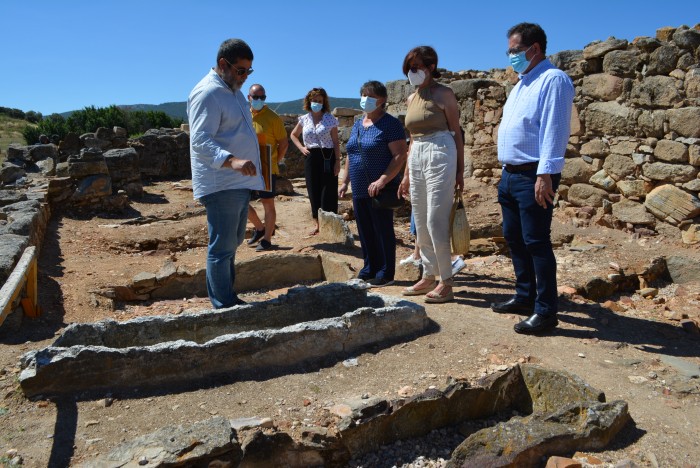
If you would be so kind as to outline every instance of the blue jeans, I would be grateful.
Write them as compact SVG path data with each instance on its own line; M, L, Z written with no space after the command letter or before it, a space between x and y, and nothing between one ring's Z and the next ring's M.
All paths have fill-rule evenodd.
M206 269L206 277L208 294L214 308L218 309L234 306L240 301L233 288L235 277L234 261L236 248L243 242L245 236L250 190L246 189L236 189L216 192L203 197L199 200L206 208L209 238Z
M354 213L364 260L364 265L358 274L362 277L373 278L381 278L394 281L396 252L396 241L393 222L393 209L376 209L371 206L371 198L353 198Z
M556 259L554 255L550 237L553 205L549 204L546 210L536 203L534 189L536 178L536 169L520 173L509 173L504 168L498 188L498 200L502 208L504 236L510 249L516 280L516 302L534 306L535 313L545 316L555 315L558 310L557 300ZM561 177L559 173L551 175L553 188L556 192Z

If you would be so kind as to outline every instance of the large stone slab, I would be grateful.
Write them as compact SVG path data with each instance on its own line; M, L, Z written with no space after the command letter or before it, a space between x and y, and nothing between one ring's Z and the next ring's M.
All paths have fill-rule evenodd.
M22 359L21 387L28 397L123 391L130 388L162 388L170 386L198 384L218 378L230 378L273 371L356 352L371 344L387 343L423 332L429 324L424 307L399 298L370 293L365 289L349 284L333 283L312 288L302 287L290 289L288 293L272 300L213 311L160 317L143 317L123 322L107 320L90 324L74 324L66 328L53 344L45 348L25 354Z
M583 49L583 59L590 59L602 57L610 51L616 50L627 49L628 41L623 39L609 38L608 40L595 42L588 45Z
M647 209L659 219L676 224L684 220L700 215L700 198L672 185L668 184L657 187L647 194L644 204Z
M648 76L641 82L635 83L631 92L631 101L637 105L657 108L670 107L677 103L682 101L682 96L678 87L679 82L675 79L667 76L662 76Z
M218 416L210 419L185 425L167 426L157 431L120 444L105 455L95 460L79 465L84 468L136 467L146 465L150 467L195 466L206 466L214 460L225 461L237 466L244 454L229 421L225 417Z
M617 188L622 195L626 197L642 197L646 196L645 183L641 180L622 180L617 182Z
M483 79L466 79L462 80L457 80L448 84L450 86L459 100L474 99L478 90L481 88L487 88L493 86L501 86L499 83L493 80Z
M630 420L627 403L620 400L606 404L604 394L590 386L576 376L562 372L553 372L533 366L522 366L523 381L532 401L529 416L513 418L507 422L474 433L455 449L447 467L488 466L498 467L539 466L543 458L554 455L563 455L580 450L593 450L605 447Z
M594 174L590 179L589 182L593 185L607 191L611 191L615 189L616 181L608 174L606 170L602 169ZM578 196L578 193L574 194Z
M633 77L640 66L640 52L634 49L628 50L618 50L612 51L606 54L603 60L603 70L607 73L613 75L625 77Z
M654 150L654 156L661 161L672 163L687 163L689 160L688 151L688 147L683 143L670 140L659 140Z
M483 429L472 435L456 448L446 467L450 468L479 466L502 467L540 466L542 459L554 455L566 455L579 450L597 450L607 445L630 420L627 403L623 401L617 401L610 403L587 402L571 404L554 413L548 414L536 414L530 417L514 419L505 423L500 423L494 428Z
M567 200L574 205L579 206L588 206L599 207L603 205L603 200L607 199L608 195L606 191L587 184L573 184L568 191Z
M323 240L330 243L344 245L342 246L350 247L354 246L354 238L348 224L341 215L319 209L318 213L319 231L319 239Z
M497 146L493 145L492 146L473 148L467 148L465 151L465 163L469 165L474 169L480 169L499 168L501 166L497 158Z
M606 135L626 135L628 132L629 121L631 113L629 107L620 104L614 101L607 102L592 102L586 109L585 113L586 129L590 132Z
M624 81L622 78L606 73L590 75L583 77L582 92L583 96L589 96L597 100L608 101L614 100L622 94Z
M594 172L591 166L581 158L572 158L566 160L564 167L561 174L561 184L570 185L576 183L584 183L588 182Z
M690 165L674 164L659 162L653 162L655 163L644 164L642 167L644 175L650 179L665 182L686 182L694 179L698 172L698 169Z
M7 279L12 272L16 264L23 253L25 248L29 245L29 238L26 236L7 233L0 235L0 284L4 284Z
M670 277L674 283L683 284L693 282L697 282L700 278L700 263L697 259L682 255L675 255L666 258L666 264Z
M618 219L623 222L638 225L654 225L656 221L655 217L647 211L644 205L627 199L624 199L619 202L612 205L612 214Z
M653 51L649 57L649 63L647 69L647 75L667 75L676 68L676 64L679 56L679 49L673 44L664 44Z
M603 167L608 174L617 182L634 173L636 165L631 157L618 154L610 154L605 160Z
M672 40L678 47L692 51L696 49L700 46L700 31L699 31L685 27L680 27L673 33Z
M670 129L685 137L696 138L700 137L700 107L685 107L677 109L670 109L666 111Z
M606 142L599 138L595 138L589 141L588 141L581 146L580 153L591 157L597 158L606 157L609 153L609 147Z
M243 418L227 422L221 417L183 426L172 426L121 444L107 455L87 463L85 467L134 466L138 463L161 467L178 465L169 456L180 451L183 455L183 466L226 465L252 467L284 466L292 468L314 466L345 466L351 458L361 456L389 443L425 435L432 431L478 418L482 420L512 411L523 415L476 433L454 452L451 466L538 466L541 459L569 451L603 448L629 420L626 403L622 401L605 403L605 395L574 375L524 365L505 369L483 379L475 385L458 381L411 396L394 399L373 398L352 398L338 403L326 411L329 428L308 424L291 431L281 430L291 422L279 419L275 425L270 418ZM184 443L188 438L193 442L188 448ZM474 446L483 441L483 447Z

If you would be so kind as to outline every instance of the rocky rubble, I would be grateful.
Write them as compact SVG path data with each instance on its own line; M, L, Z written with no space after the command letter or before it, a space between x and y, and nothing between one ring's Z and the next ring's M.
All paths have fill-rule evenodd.
M86 467L138 464L153 466L167 466L179 455L184 457L181 462L185 466L217 461L238 466L462 466L463 462L494 466L535 466L543 457L605 447L629 420L626 403L622 401L606 403L604 395L573 375L551 371L528 365L520 365L492 375L473 387L465 382L452 382L441 388L433 388L412 397L389 400L368 396L329 406L316 415L316 423L251 418L229 422L219 417L185 426L170 427L119 445L106 455L82 465ZM453 451L453 446L466 436L466 440ZM506 421L505 411L512 411L513 417Z

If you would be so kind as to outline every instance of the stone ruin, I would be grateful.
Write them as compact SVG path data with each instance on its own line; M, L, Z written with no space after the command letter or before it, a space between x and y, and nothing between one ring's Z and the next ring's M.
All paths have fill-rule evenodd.
M272 466L300 467L317 466L341 467L388 444L403 441L407 442L441 428L464 425L462 432L470 434L452 452L448 467L485 466L540 466L542 458L554 454L566 455L577 450L594 450L604 448L630 420L627 404L621 400L606 402L605 395L577 377L564 372L553 372L530 365L519 365L482 379L475 387L464 381L454 381L411 397L387 400L379 397L359 398L337 404L318 417L326 422L322 425L310 423L294 427L289 421L251 418L228 420L221 416L187 425L168 427L123 443L105 455L84 464L83 468L117 466ZM474 424L497 416L502 421L485 424Z
M328 357L351 355L374 343L384 345L422 333L428 328L429 322L423 307L397 297L368 293L363 284L330 283L313 288L291 288L288 293L275 299L221 310L164 317L144 317L122 322L108 320L87 324L73 324L67 327L55 342L46 348L25 354L22 359L21 387L27 398L49 397L106 392L118 393L130 388L168 388L235 375L265 375L276 369L289 369L304 363L315 363Z
M613 38L588 44L583 50L562 51L550 57L554 64L568 73L576 87L572 124L557 208L569 214L575 226L593 223L643 236L654 235L663 222L679 228L685 244L700 243L700 27L659 28L655 37L639 37L630 42ZM129 200L143 196L143 180L160 177L190 178L188 132L160 128L130 141L123 128L103 129L83 135L70 134L58 145L11 146L0 170L0 283L5 281L27 245L41 246L51 212L65 209L83 212L126 210ZM465 137L465 175L493 185L502 175L496 156L497 127L508 94L518 77L510 70L444 72L441 81L451 87L458 98ZM339 421L338 432L313 427L301 434L285 434L273 427L246 427L218 420L227 448L216 450L255 460L255 448L273 440L281 452L270 451L293 465L310 453L313 460L358 455L343 442L352 427L371 427L366 422L397 415L406 402L377 402L368 413L364 405L351 405L351 420ZM40 383L46 374L58 379L54 364L65 359L67 367L76 356L87 357L97 349L123 358L128 347L144 351L159 344L133 343L110 349L100 344L102 330L117 329L122 325L106 322L72 327L50 347L25 356L23 384L33 396L54 391ZM201 288L201 272L164 271L135 278L131 286L113 285L94 292L98 302L163 298L184 284ZM675 259L653 259L650 265L628 270L621 268L604 278L595 278L575 292L595 299L628 287L638 288L660 277L679 275L689 267ZM533 413L525 418L544 424L565 422L570 430L575 421L605 425L611 422L589 406ZM405 110L405 99L412 90L404 80L389 82L389 111L400 116ZM336 109L342 150L358 110ZM303 156L290 144L285 175L290 178L303 176ZM456 461L461 453L487 461L492 432L482 442L472 439L481 452L466 448L452 455ZM258 331L220 330L224 337L256 332L261 343L289 328L306 326L289 324L286 328ZM450 400L458 387L451 386L419 397L415 403ZM518 423L503 429L511 434L531 433L532 428ZM618 414L610 428L626 418L626 406L614 405ZM203 346L189 336L175 347ZM296 124L296 116L283 116L288 132ZM523 366L506 375L527 376L530 371ZM532 402L542 396L525 383ZM495 436L510 447L519 439ZM337 281L346 280L344 267L338 265ZM83 339L78 331L90 330L93 341ZM167 319L148 318L157 329ZM244 315L251 310L247 306L229 313ZM610 438L604 438L589 447L602 447ZM323 259L321 279L330 263ZM158 456L168 458L168 449L163 447ZM344 322L344 318L318 319ZM103 388L98 381L90 388Z

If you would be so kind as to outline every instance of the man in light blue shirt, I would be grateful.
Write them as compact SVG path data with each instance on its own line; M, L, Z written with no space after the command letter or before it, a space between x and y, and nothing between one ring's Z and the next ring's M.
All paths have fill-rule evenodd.
M557 327L557 301L556 262L550 238L554 196L560 181L566 147L570 133L571 110L575 91L570 78L562 71L557 69L546 57L546 35L540 26L532 23L521 23L508 30L509 49L507 53L514 70L519 73L520 80L509 94L498 131L498 158L503 167L502 176L498 189L498 196L503 215L503 232L510 249L516 280L516 294L505 302L492 304L492 310L501 313L519 313L530 316L513 327L517 333L538 334Z
M252 70L253 52L242 39L229 39L222 43L217 54L216 65L194 88L189 95L187 109L190 131L190 148L193 194L206 207L209 238L206 273L208 295L215 309L243 304L233 289L235 277L234 265L236 248L242 243L245 233L250 191L264 189L258 142L247 100L240 90Z

